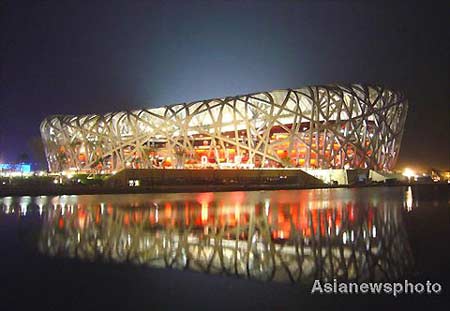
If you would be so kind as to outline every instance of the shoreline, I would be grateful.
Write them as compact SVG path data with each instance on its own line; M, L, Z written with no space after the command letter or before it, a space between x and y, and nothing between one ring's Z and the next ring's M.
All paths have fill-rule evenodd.
M9 191L4 191L0 190L0 197L15 196L28 196L51 195L84 195L107 194L134 194L157 193L187 193L210 192L254 191L269 190L289 190L312 189L335 188L347 188L347 185L331 186L326 185L322 186L312 186L308 187L295 185L161 185L163 186L145 187L116 187L90 186L84 187L70 186L56 187L52 189L9 189Z
M390 184L383 184L378 184L339 185L313 185L309 186L294 184L277 184L279 185L270 184L266 185L262 184L246 184L220 185L216 184L204 185L165 185L149 187L118 187L96 186L81 186L75 185L71 186L39 187L10 187L7 189L0 189L0 197L17 196L39 196L44 195L48 196L55 195L85 195L108 194L134 194L157 193L186 193L209 192L255 191L289 190L351 188L384 187L430 186L444 187L450 185L444 183L420 184L410 184L406 183Z

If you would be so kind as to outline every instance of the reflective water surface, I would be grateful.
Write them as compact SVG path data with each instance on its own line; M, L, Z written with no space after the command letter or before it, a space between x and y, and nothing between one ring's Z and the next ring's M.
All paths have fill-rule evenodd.
M337 189L181 194L104 195L0 198L2 216L18 221L27 217L37 219L38 225L31 226L34 231L28 235L28 247L36 249L45 256L74 258L81 261L112 262L192 270L210 274L221 274L266 281L310 283L315 279L330 280L397 280L413 273L415 262L405 224L405 218L408 213L420 207L418 201L414 201L411 188L362 188L358 189Z
M410 187L385 187L345 189L175 194L14 197L0 197L0 309L13 310L245 310L356 309L391 309L393 302L402 309L446 309L450 271L450 226L448 186L423 185ZM403 280L441 282L444 291L440 296L408 295L393 297L387 295L311 295L311 287L314 279L330 280L335 278L342 281Z

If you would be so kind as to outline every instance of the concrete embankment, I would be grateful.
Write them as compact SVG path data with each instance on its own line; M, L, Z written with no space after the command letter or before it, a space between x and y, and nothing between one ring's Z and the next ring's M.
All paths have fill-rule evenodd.
M97 186L81 186L71 185L52 187L32 187L34 188L23 187L17 188L11 187L0 189L0 197L9 196L22 196L26 195L30 196L47 195L66 195L111 194L147 193L166 193L199 192L214 192L237 191L279 190L324 188L343 187L345 186L330 186L326 185L305 187L305 186L300 187L294 184L264 185L240 185L236 184L232 185L165 185L150 187L119 187Z
M295 169L249 170L215 170L207 169L199 170L179 169L175 170L149 169L126 169L105 179L99 180L97 184L84 185L75 183L77 177L64 181L64 184L53 184L52 180L47 180L47 182L31 181L24 180L21 184L12 184L0 186L0 195L30 195L53 194L88 194L111 193L136 193L179 192L226 191L292 189L322 187L326 187L322 181L301 170Z
M58 185L47 187L2 187L0 190L0 197L11 196L20 196L59 195L78 195L101 194L119 194L142 193L176 193L207 192L244 191L277 190L315 189L349 188L370 187L400 187L411 186L416 191L414 195L426 200L429 193L439 192L442 199L448 200L448 194L449 184L414 184L413 185L403 184L388 185L382 184L350 185L326 185L300 186L296 184L258 184L241 185L237 184L227 185L216 185L212 184L208 185L163 185L151 187L119 187L97 186L69 185Z
M380 183L355 184L351 185L330 185L301 170L295 169L257 170L144 170L130 170L122 171L96 184L85 185L67 182L66 184L54 184L51 178L24 181L20 183L0 185L0 196L19 196L57 195L108 194L143 193L209 192L230 191L246 191L292 189L312 189L358 187L375 186L408 186L403 183L392 183L388 184ZM438 184L431 184L430 187L437 187ZM439 188L447 185L439 183Z

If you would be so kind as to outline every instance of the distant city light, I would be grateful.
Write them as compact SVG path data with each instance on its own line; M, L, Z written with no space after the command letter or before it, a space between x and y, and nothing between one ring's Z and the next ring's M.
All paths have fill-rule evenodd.
M408 178L409 179L413 177L416 177L416 172L410 168L405 168L402 174L404 176Z

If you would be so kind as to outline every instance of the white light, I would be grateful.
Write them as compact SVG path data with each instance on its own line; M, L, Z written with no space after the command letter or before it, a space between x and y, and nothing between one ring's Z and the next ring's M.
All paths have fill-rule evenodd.
M409 186L405 194L405 200L404 202L406 209L408 212L412 210L413 203L413 199L412 190L411 186Z
M268 216L270 207L270 201L271 200L267 199L265 201L265 210L266 216Z
M223 115L222 119L222 123L228 123L232 122L233 118L234 117L230 114L232 113L226 112Z
M409 168L405 168L402 174L404 176L409 178L414 177L416 176L416 172Z
M20 204L21 208L21 213L22 215L26 215L27 213L27 204L22 203Z
M20 203L21 211L20 210L21 215L25 215L27 214L27 210L29 203L30 205L31 199L29 196L25 196L20 199Z

